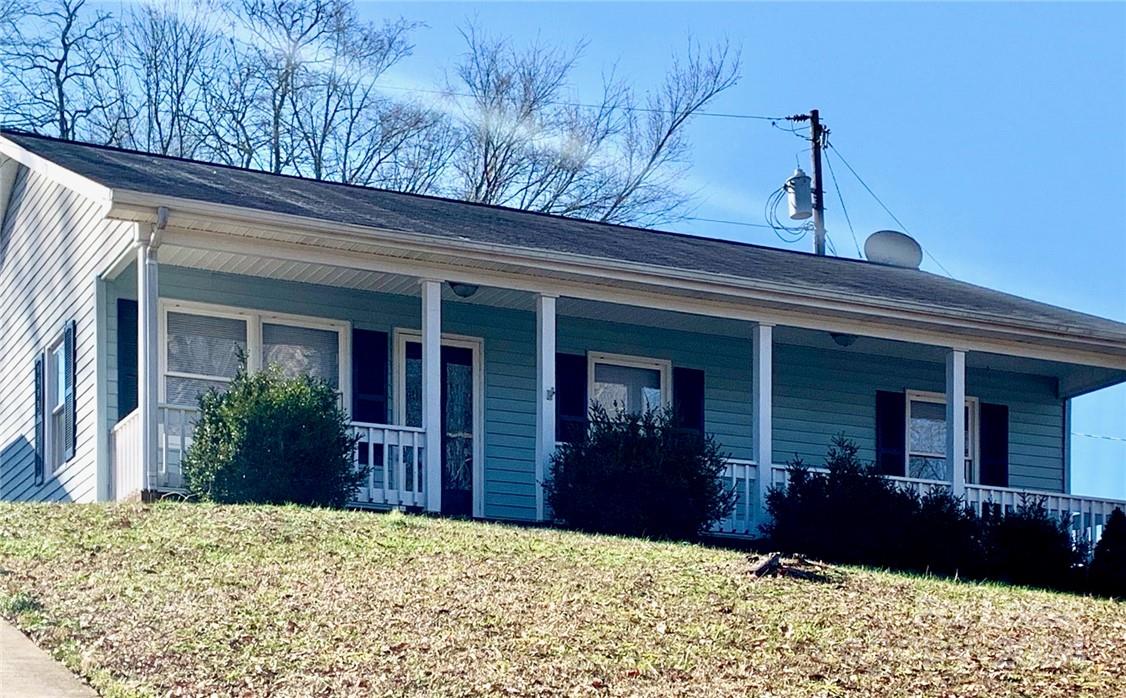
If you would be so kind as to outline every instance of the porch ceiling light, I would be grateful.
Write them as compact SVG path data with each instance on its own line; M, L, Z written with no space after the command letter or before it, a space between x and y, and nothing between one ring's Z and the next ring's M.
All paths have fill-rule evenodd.
M461 298L468 298L474 295L479 289L478 285L461 282L447 281L448 284L452 292L457 296Z
M829 332L830 336L836 344L842 347L847 347L852 345L857 340L857 336L852 334Z

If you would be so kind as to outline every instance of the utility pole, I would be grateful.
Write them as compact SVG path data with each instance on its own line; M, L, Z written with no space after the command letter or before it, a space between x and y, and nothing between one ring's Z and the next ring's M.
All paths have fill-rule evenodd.
M807 114L802 114L786 117L788 121L799 122L809 121L811 125L811 131L810 140L812 145L811 152L813 181L812 186L812 201L814 233L814 250L817 255L822 256L826 255L826 235L824 223L824 202L822 168L822 150L824 143L824 135L829 131L822 126L818 109L813 109Z
M815 254L821 256L826 255L826 235L824 223L824 204L821 153L823 134L818 109L813 109L810 113L812 147L811 151L813 184L812 194Z

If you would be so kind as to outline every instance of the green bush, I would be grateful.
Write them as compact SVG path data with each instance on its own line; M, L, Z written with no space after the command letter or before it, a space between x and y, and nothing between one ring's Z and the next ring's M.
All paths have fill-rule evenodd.
M332 387L323 381L307 377L287 378L273 368L255 373L240 371L225 393L211 389L199 398L200 414L191 445L184 456L183 469L188 489L201 499L226 503L292 503L322 506L341 506L351 499L367 473L351 464L356 441L349 431L347 421Z
M1089 572L1090 585L1093 591L1121 599L1126 599L1126 516L1120 508L1116 508L1111 514L1103 529L1102 535L1094 549L1094 555Z
M712 436L679 428L675 419L668 411L652 411L641 414L611 414L597 405L591 409L589 429L580 441L563 444L552 458L550 476L545 485L547 501L557 519L571 527L594 532L674 539L695 539L732 511L734 496L719 480L726 467L725 457Z
M904 567L917 571L950 576L976 577L982 575L986 563L985 546L980 519L961 499L956 497L948 490L934 488L919 498L909 526L909 554Z
M798 458L788 468L788 486L771 488L766 498L771 520L762 527L773 547L786 552L799 553L827 560L883 566L907 566L915 553L910 536L912 519L918 505L916 499L860 461L856 444L840 435L834 438L825 460L826 474L814 472Z
M1001 516L995 515L985 517L982 522L986 549L987 575L991 578L1015 584L1061 588L1073 585L1076 567L1082 562L1083 554L1073 543L1070 530L1065 521L1051 516L1046 509L1043 497L1024 497L1016 509Z

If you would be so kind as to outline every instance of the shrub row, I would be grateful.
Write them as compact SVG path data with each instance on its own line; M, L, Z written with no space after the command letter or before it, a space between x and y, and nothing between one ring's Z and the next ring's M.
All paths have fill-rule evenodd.
M1087 589L1114 596L1126 596L1126 518L1119 509L1110 517L1089 568L1086 564L1090 550L1086 541L1075 541L1066 522L1048 515L1042 498L1028 497L1013 511L1003 512L988 509L981 517L947 491L936 489L921 496L904 490L859 460L855 443L837 436L825 457L825 473L813 471L800 460L790 463L788 487L771 489L766 503L772 520L762 528L773 548L833 561L1065 589Z
M672 411L657 410L638 414L610 412L597 405L590 408L589 427L581 439L561 445L551 461L550 476L545 484L546 500L555 518L570 527L593 532L671 539L693 539L708 531L714 523L730 513L734 496L719 480L726 467L726 458L713 436L681 427Z

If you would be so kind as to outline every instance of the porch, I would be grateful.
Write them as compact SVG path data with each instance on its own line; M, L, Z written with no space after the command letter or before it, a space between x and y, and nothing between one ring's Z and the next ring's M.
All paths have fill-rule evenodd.
M990 504L1009 511L1026 495L1045 496L1050 511L1071 517L1075 530L1095 539L1110 511L1126 502L1067 495L1067 397L1118 374L1108 369L916 341L906 332L899 338L837 332L848 325L800 326L577 296L446 280L390 271L365 270L167 244L162 250L158 276L154 251L138 252L139 264L125 264L109 286L111 300L136 301L137 325L125 324L114 351L131 332L140 339L135 357L117 353L110 365L137 365L137 409L125 410L121 377L111 395L110 451L116 497L139 491L172 492L182 490L181 457L191 442L195 410L185 388L229 377L231 351L218 365L208 356L169 358L171 341L215 348L220 330L169 328L190 318L223 318L243 328L240 341L252 369L273 357L298 357L306 369L333 376L360 440L355 462L374 465L355 498L355 506L404 507L498 519L545 520L542 486L550 453L583 418L589 401L614 395L674 405L716 436L731 458L723 480L738 496L733 514L715 528L718 534L756 536L768 487L784 483L785 463L797 456L816 466L834 434L841 432L860 443L863 458L877 462L885 474L919 493L937 486L954 492L979 511ZM452 370L461 371L461 427L450 429L442 398ZM995 435L982 442L990 406L1004 406L1005 436L999 453ZM308 337L283 341L270 338L290 327L309 331ZM458 348L470 352L463 360L443 358ZM208 370L174 362L201 360Z

